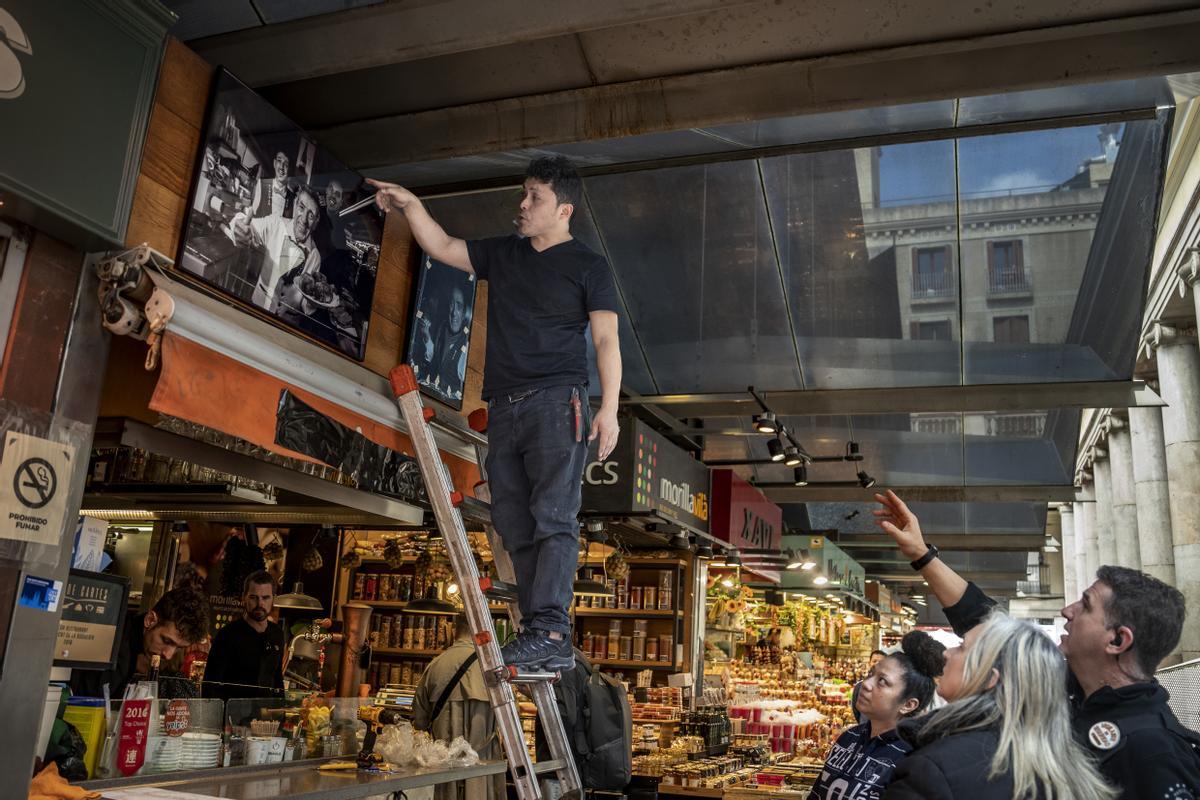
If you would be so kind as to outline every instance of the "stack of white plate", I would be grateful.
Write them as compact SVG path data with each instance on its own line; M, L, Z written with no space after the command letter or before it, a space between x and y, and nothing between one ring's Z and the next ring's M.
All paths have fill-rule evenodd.
M186 770L203 769L217 766L220 758L221 737L216 734L189 732L179 737L182 741L182 754L180 762L180 768Z
M181 768L183 752L183 743L181 737L171 737L163 735L148 736L145 761L142 771L143 774L156 774L177 771Z

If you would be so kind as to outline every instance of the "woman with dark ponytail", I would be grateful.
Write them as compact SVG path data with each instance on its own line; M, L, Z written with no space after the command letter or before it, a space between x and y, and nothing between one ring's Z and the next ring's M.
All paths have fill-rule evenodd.
M896 729L900 720L917 715L927 708L935 693L935 679L942 673L945 647L923 632L913 631L903 637L900 651L890 654L874 666L858 692L855 708L864 718L863 722L844 731L834 744L808 800L841 800L848 797L857 800L878 800L889 781L896 766L912 750L912 746L899 737Z

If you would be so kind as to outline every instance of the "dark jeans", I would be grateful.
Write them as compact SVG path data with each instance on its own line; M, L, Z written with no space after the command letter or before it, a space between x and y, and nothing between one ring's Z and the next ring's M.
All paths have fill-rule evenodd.
M581 486L590 423L586 392L580 386L548 388L491 399L488 426L489 449L485 464L492 500L492 520L513 563L523 626L570 635L569 613L579 549L579 525L577 517L581 502ZM580 441L576 441L576 423L572 395L580 398Z

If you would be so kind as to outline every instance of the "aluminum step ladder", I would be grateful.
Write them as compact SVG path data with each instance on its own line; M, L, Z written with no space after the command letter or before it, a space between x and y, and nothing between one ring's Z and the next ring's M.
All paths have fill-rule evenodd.
M579 775L551 684L560 678L557 672L521 673L504 664L494 631L488 595L507 604L514 623L519 623L513 570L509 558L490 523L489 507L483 499L467 499L462 492L455 490L430 427L436 412L423 404L414 372L406 363L392 369L389 378L398 405L407 426L437 524L443 538L458 584L500 737L519 800L542 800L537 776L554 773L559 780L563 798L577 798L581 795ZM526 747L513 686L525 686L531 695L551 754L551 761L534 764ZM484 523L491 542L500 582L479 574L463 520L463 510ZM475 446L482 476L485 441L481 432L465 431L449 424L438 427ZM486 485L476 488L476 495L486 497ZM474 418L484 430L487 426L478 416Z

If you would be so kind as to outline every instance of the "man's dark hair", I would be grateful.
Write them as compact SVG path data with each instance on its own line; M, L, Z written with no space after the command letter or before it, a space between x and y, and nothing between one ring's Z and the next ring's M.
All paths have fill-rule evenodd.
M888 655L883 650L877 649L871 651L870 656L878 655L882 657L886 657Z
M458 612L455 616L455 634L456 638L470 634L470 624L467 615L463 612Z
M568 203L577 207L581 204L583 191L582 181L577 171L568 159L562 156L548 156L535 159L529 163L525 177L548 184L553 190L560 205Z
M265 570L258 570L251 573L244 579L242 592L243 596L250 591L251 585L263 585L270 584L272 589L272 595L274 595L277 589L273 576Z
M1112 628L1127 627L1134 633L1133 655L1146 676L1153 675L1159 664L1178 645L1186 613L1184 596L1179 590L1143 572L1123 567L1109 565L1100 567L1096 577L1111 589L1111 596L1104 608L1106 622Z
M201 641L208 635L209 607L203 595L188 587L180 587L167 592L160 598L153 608L159 624L174 623L181 637L191 645Z

